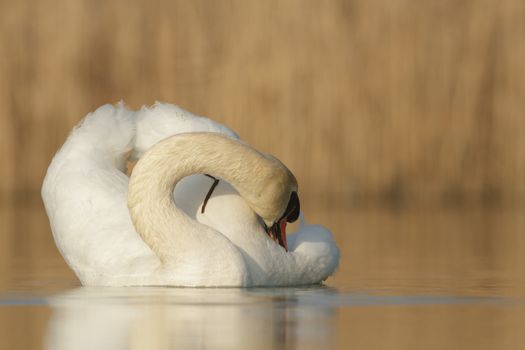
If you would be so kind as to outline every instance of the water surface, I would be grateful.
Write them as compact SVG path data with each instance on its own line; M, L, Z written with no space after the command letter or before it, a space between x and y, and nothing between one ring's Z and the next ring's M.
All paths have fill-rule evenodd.
M524 246L524 213L518 210L407 211L399 212L380 210L350 211L336 210L312 211L309 219L324 223L334 231L342 256L340 270L325 285L293 288L212 289L178 288L82 288L54 247L45 216L39 208L8 208L0 211L0 220L7 229L0 238L0 349L205 349L279 349L283 348L314 349L322 348L361 349L519 349L525 347L525 310L524 285L525 259L521 257Z

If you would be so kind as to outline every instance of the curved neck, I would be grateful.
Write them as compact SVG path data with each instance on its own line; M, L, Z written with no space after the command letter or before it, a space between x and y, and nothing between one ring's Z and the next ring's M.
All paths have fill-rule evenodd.
M163 262L180 259L182 255L195 251L211 243L204 240L213 240L218 233L212 229L191 219L175 206L172 195L175 185L184 177L195 174L210 174L230 183L259 215L279 217L279 213L274 213L276 201L287 202L289 194L285 189L290 181L290 173L281 163L260 153L246 144L215 133L189 133L174 136L160 142L145 153L135 166L129 183L128 202L131 218L138 233Z

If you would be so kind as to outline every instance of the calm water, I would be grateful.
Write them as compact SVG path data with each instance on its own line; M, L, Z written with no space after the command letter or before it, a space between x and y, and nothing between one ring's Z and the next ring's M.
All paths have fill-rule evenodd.
M63 262L52 241L45 216L39 206L20 208L3 208L0 212L0 223L5 229L0 237L0 349L253 349L291 348L304 349L329 348L360 349L525 349L525 259L521 256L525 243L525 212L518 210L483 210L394 212L382 210L350 211L337 210L311 211L309 218L333 229L342 253L341 267L335 277L328 280L325 285L300 288L216 289L171 288L82 288Z

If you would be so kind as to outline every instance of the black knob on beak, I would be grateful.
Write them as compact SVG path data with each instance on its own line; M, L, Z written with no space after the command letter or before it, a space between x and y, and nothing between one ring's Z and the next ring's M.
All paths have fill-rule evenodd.
M291 196L283 217L286 217L288 223L294 222L298 219L300 211L300 203L299 198L297 192L291 192Z

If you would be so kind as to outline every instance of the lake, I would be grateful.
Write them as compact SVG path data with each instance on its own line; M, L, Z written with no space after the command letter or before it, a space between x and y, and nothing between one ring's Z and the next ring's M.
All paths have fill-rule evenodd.
M82 288L54 247L45 215L37 202L33 205L5 207L0 210L0 222L4 229L0 238L0 349L331 349L519 349L525 347L525 260L523 256L525 220L522 210L501 208L392 210L380 209L305 209L309 221L322 223L333 231L341 251L341 267L323 286L306 286L294 288L207 289L142 287L130 288Z

